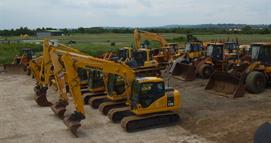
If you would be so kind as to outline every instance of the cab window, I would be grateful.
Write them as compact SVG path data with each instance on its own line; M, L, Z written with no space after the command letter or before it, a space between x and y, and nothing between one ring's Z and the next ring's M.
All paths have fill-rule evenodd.
M153 103L154 102L161 97L165 95L164 83L162 82L154 82L152 83L145 83L141 84L140 93L140 103L144 109L144 107L147 107Z

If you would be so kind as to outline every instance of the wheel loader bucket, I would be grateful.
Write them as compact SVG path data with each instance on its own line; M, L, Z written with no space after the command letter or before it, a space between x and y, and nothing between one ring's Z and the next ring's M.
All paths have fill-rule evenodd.
M195 79L196 75L196 67L193 65L181 63L174 63L170 69L170 75L171 73L173 77L179 79L187 81L191 81Z
M24 65L22 64L5 64L4 67L4 71L9 74L26 74L26 70Z
M254 137L254 143L271 143L271 124L267 122L263 124L256 130Z
M242 80L236 76L233 75L225 72L215 72L210 78L205 89L215 93L215 94L231 98L235 98L244 96L245 92L245 86Z

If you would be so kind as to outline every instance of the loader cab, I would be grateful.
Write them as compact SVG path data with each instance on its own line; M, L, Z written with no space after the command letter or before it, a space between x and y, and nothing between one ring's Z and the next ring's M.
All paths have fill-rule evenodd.
M238 43L234 42L225 42L224 45L224 50L223 48L224 52L224 56L225 58L230 60L233 59L238 59L238 51L239 47Z
M29 48L25 48L23 49L22 50L22 55L25 55L28 59L32 59L33 57L33 50Z
M207 56L211 57L214 61L222 61L223 59L223 54L224 44L222 43L209 43L207 47Z
M137 78L132 85L132 94L130 98L131 102L131 107L132 109L145 108L149 107L152 103L159 99L163 96L165 95L165 87L164 82L162 79L155 77L146 77L142 78Z
M190 59L198 58L202 56L203 54L203 46L201 42L188 42L186 43L185 52L188 53Z
M252 60L256 61L260 61L263 64L267 65L271 65L271 43L255 43L251 45L252 53Z

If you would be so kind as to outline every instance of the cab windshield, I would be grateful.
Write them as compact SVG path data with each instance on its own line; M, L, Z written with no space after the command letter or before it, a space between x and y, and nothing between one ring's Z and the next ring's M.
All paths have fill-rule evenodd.
M253 46L252 47L252 56L253 60L258 60L265 64L266 64L270 65L271 63L271 48L269 47L257 45Z
M148 107L152 103L164 95L165 90L164 87L164 83L162 82L155 82L143 83L141 84L137 82L136 81L133 85L132 102L133 100L132 105L138 104L138 103L143 107Z
M186 52L192 52L197 51L201 51L202 47L200 44L197 44L187 43L185 49Z
M237 44L233 43L225 43L225 49L229 50L230 51L237 50Z
M260 52L260 46L256 45L254 45L251 47L252 51L252 59L254 60L258 60L259 50Z

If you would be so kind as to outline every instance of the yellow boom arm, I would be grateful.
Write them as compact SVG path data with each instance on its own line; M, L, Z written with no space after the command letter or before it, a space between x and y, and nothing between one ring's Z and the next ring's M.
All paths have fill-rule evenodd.
M108 73L118 75L125 79L125 85L126 85L125 89L126 89L124 93L123 92L124 99L128 97L130 93L131 89L131 85L133 82L135 78L135 73L133 69L132 69L128 66L124 64L97 58L91 56L81 55L81 54L66 52L68 53L62 56L62 60L65 66L66 72L67 81L73 97L76 110L76 111L84 114L84 104L80 90L80 80L76 71L77 68L85 68L98 69L104 72L104 73Z
M162 48L166 46L167 45L167 41L160 35L156 33L146 32L148 31L143 31L136 29L134 31L134 35L135 45L136 49L140 49L141 47L141 38L144 37L142 38L151 40L155 41L157 41L161 44L160 45Z

